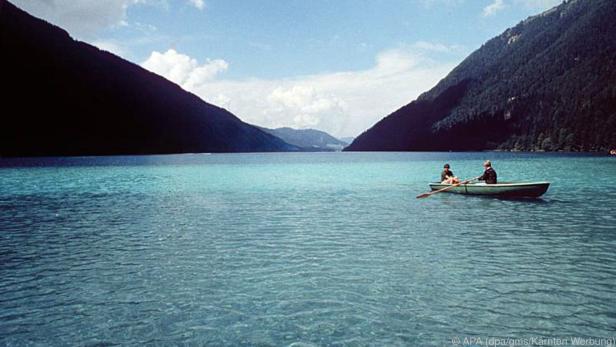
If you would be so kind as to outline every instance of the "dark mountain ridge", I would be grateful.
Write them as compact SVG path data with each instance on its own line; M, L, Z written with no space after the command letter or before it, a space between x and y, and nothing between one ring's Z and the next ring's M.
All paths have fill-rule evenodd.
M2 68L2 125L0 132L0 156L94 155L209 152L297 151L297 148L242 121L228 111L205 102L171 82L132 63L85 43L73 40L66 31L30 15L4 0L0 0L0 62Z
M616 2L611 0L571 0L539 15L531 17L487 42L463 61L433 88L414 101L386 117L361 135L345 150L368 151L389 150L393 151L418 150L489 150L604 151L616 147L616 20Z

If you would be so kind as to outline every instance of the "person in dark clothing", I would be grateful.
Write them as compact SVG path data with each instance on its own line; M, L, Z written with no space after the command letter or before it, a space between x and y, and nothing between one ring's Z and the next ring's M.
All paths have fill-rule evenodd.
M484 173L478 179L478 180L483 181L487 184L497 184L497 175L496 171L492 168L490 160L486 160L483 165L484 167Z
M450 165L449 164L445 164L443 170L441 174L441 183L446 184L454 184L459 183L459 180L453 173L450 169Z

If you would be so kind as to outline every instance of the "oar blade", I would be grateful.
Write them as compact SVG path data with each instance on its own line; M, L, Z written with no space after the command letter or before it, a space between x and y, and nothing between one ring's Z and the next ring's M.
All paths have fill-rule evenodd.
M425 198L431 196L431 193L425 193L421 194L415 197L418 199Z

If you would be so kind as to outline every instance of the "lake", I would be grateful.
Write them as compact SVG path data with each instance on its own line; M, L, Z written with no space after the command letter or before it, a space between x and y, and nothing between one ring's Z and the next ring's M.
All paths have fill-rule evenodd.
M616 328L616 158L596 155L485 152L481 153L306 153L232 154L62 158L0 159L0 345L101 345L181 344L282 346L337 345L368 345L452 346L459 338L612 337ZM549 180L553 185L541 199L513 200L444 194L417 200L415 196L428 190L428 182L438 180L444 162L462 179L480 175L483 159L491 159L501 180Z

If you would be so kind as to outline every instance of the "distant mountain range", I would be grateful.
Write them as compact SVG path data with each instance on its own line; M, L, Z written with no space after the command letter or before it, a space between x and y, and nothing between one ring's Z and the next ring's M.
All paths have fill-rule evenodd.
M570 0L548 11L525 20L489 41L467 58L433 88L414 101L389 115L361 135L345 150L361 151L452 150L491 150L602 151L616 147L616 0Z
M287 127L283 127L281 128L272 129L266 128L259 128L264 131L278 137L287 143L298 147L305 151L339 151L349 144L348 143L340 140L323 131L312 129L295 129Z
M340 137L339 140L347 144L347 145L352 143L353 142L355 138L353 137Z
M0 128L0 156L96 155L203 152L238 152L299 150L280 139L242 121L228 111L207 103L173 83L134 64L85 43L73 40L66 31L30 15L4 0L0 0L0 56L2 92L2 124Z

